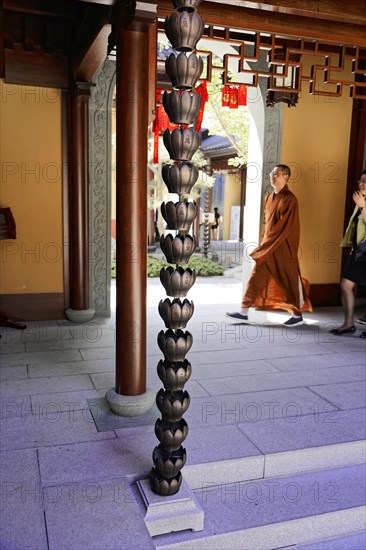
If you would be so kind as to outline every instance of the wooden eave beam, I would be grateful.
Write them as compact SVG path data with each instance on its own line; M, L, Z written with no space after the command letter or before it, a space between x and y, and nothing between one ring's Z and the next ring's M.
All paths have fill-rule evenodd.
M30 0L3 0L3 6L4 10L25 13L67 19L75 19L75 4L64 0Z
M293 15L301 17L306 17L336 21L344 23L353 23L359 25L366 24L366 5L364 0L355 0L347 3L343 0L280 0L268 0L261 2L256 2L249 0L227 0L224 4L240 5L241 8L253 9L275 13L281 13L285 15ZM223 4L223 0L211 0L212 3Z
M86 10L83 19L75 36L71 50L70 59L73 76L76 81L90 81L97 69L107 56L108 37L111 31L111 10L109 6L95 5L90 5Z
M286 36L302 37L307 39L325 41L329 43L351 45L356 45L362 47L366 47L366 25L340 22L329 19L328 20L320 19L316 16L312 17L304 17L291 14L276 12L269 12L265 10L246 8L236 5L231 5L205 1L200 6L199 12L207 24L255 31ZM170 0L159 0L158 17L165 17L173 12ZM347 20L346 14L343 20Z

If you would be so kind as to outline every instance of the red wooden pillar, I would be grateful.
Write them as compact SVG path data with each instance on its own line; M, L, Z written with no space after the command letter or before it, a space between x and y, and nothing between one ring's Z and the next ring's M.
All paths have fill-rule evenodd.
M85 82L75 83L75 85L69 96L69 196L70 226L69 230L70 242L70 307L66 311L66 315L71 321L78 322L89 321L94 315L94 310L89 308L89 264L88 241L88 106L90 94L90 84Z
M156 8L152 6L152 11L137 18L126 30L123 26L123 14L121 9L116 30L117 51L116 70L116 258L116 292L117 296L116 313L116 393L123 396L136 396L146 393L146 298L147 276L147 179L149 104L149 96L150 26L155 22Z

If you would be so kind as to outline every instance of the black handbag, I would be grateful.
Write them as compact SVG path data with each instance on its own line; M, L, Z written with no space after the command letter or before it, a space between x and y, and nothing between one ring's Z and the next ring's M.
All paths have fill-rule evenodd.
M360 262L366 262L366 238L365 238L358 244L355 253L355 261Z

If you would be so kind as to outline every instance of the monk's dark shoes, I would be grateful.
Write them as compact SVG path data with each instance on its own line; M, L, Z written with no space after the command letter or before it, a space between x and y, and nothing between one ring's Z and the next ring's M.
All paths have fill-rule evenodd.
M226 313L226 316L233 319L245 321L248 321L248 315L244 315L239 312L235 312L229 313L230 312Z

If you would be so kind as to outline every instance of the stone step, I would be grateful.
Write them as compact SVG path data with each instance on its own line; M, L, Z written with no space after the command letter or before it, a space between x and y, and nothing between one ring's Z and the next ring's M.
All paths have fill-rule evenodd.
M270 550L288 547L292 549L333 538L346 537L365 529L365 465L359 465L275 478L223 484L218 482L204 483L193 492L205 512L204 530L199 532L185 531L154 537L153 542L158 550L168 549L226 550L230 549L251 550ZM334 550L339 547L323 546ZM311 550L322 547L312 546Z

